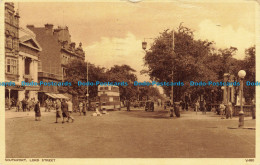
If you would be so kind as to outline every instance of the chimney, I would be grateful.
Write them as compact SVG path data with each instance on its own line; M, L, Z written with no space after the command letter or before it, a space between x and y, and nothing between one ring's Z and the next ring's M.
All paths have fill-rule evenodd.
M45 24L46 33L51 34L52 34L53 28L53 24L47 24L49 23Z
M53 24L47 24L49 23L45 24L45 28L48 29L53 29Z
M76 45L75 42L72 42L70 45L73 50L74 50Z

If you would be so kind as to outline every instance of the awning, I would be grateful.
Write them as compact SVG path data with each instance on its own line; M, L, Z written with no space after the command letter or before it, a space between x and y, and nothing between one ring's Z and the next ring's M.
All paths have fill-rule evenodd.
M52 98L56 98L56 96L52 95L54 94L48 93L44 93L47 95Z
M14 90L22 91L25 90L25 87L20 85L16 85L14 86L8 86L4 87L7 89Z
M46 93L45 94L53 98L60 99L69 99L69 98L62 94Z
M60 98L65 99L70 99L68 97L62 94L55 94Z
M25 90L35 91L39 91L40 87L38 86L27 86L26 85Z

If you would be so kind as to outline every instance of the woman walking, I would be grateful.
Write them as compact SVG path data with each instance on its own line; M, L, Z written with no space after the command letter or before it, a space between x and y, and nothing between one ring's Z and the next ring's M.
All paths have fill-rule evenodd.
M35 114L35 121L40 121L41 116L40 105L39 106L39 101L37 101L34 108Z
M86 116L86 112L87 106L85 99L83 102L83 107L82 111L84 116Z
M80 100L79 107L80 117L83 110L83 104Z

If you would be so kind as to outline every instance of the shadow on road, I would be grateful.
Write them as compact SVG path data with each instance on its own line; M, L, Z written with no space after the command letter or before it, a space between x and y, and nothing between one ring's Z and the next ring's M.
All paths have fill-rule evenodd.
M133 117L142 118L147 118L162 119L171 119L171 118L168 111L156 111L152 112L148 111L133 111L127 112L126 110L123 114Z

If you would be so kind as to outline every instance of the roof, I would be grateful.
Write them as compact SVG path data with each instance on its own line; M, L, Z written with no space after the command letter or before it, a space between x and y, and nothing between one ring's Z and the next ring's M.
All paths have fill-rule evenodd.
M35 34L31 31L29 29L25 29L21 28L19 30L19 38L20 44L22 44L26 46L36 50L38 51L42 51L42 49L40 45L37 41L35 37Z

